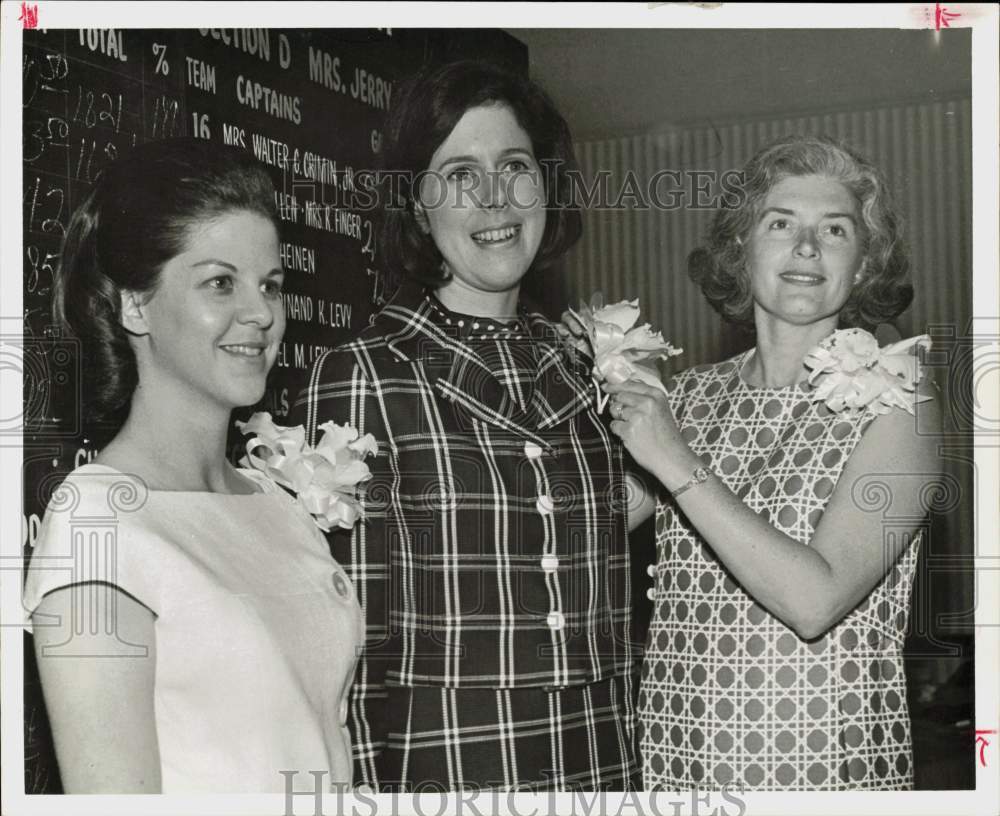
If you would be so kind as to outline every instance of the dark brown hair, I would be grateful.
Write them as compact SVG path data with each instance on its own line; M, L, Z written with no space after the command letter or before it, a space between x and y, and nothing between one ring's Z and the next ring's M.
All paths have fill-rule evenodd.
M92 417L122 421L138 381L136 360L121 321L121 292L154 293L164 264L183 251L190 230L230 211L249 211L265 217L278 227L273 185L265 170L248 154L199 139L183 138L144 143L103 169L95 185L70 219L55 279L53 309L55 321L80 340L87 379L87 406Z
M569 128L546 93L528 78L508 68L481 61L461 61L423 70L400 87L387 121L383 168L394 180L394 200L388 201L381 241L389 271L394 275L412 278L435 287L445 282L441 270L442 257L432 238L417 225L413 209L416 192L412 182L428 169L432 157L468 109L494 104L507 106L531 140L533 151L543 170L547 212L545 232L530 270L541 270L552 266L578 239L583 229L579 209L574 205L570 177L576 165Z

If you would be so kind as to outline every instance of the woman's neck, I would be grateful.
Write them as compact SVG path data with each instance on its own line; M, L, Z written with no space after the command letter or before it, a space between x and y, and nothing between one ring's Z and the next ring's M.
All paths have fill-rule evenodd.
M230 412L217 405L206 405L193 401L185 403L177 399L160 399L140 386L134 392L128 417L118 434L101 452L95 461L141 477L153 490L200 491L222 493L251 492L247 483L229 463L226 457L226 442Z
M837 328L837 317L803 326L779 323L758 319L756 323L756 352L746 365L743 372L744 379L752 385L771 388L779 388L796 384L808 378L809 371L804 364L805 355L821 341L830 335Z
M434 294L445 308L450 311L473 316L493 318L500 320L510 320L516 317L519 293L519 286L500 292L486 292L469 287L458 279L453 278L436 290Z

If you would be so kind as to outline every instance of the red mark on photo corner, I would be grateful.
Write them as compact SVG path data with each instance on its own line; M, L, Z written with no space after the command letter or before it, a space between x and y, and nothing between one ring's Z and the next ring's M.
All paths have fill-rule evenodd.
M23 29L36 29L38 26L38 8L37 3L29 7L25 2L21 2L21 14L18 19L23 23Z
M985 749L991 744L985 735L998 734L997 730L977 729L975 731L976 738L975 741L979 748L979 756L980 762L983 767L987 766L985 754Z
M959 18L962 14L955 12L950 12L945 8L942 7L940 3L936 3L935 8L935 30L939 31L943 28L950 28L950 21Z

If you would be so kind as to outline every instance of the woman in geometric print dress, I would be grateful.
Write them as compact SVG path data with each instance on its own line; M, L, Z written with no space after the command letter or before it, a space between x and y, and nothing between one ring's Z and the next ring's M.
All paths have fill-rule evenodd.
M917 433L915 416L900 407L833 410L819 397L804 359L822 340L839 352L877 348L870 334L830 335L839 328L871 329L898 316L913 299L896 220L882 174L854 152L828 139L791 137L763 149L746 166L743 205L717 213L706 246L689 257L690 272L717 311L730 320L753 320L757 347L719 364L695 367L676 376L666 394L633 381L606 389L613 394L611 426L632 453L671 493L657 501L654 607L640 691L640 745L645 789L730 786L750 790L911 789L912 755L902 650L925 496L939 471L932 435ZM939 408L924 381L906 398L920 404L921 428L939 426ZM891 500L891 528L883 511Z

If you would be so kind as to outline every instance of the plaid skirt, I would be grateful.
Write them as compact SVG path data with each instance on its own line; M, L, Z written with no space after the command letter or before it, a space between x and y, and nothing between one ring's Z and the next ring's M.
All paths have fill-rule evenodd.
M380 790L411 792L453 790L516 790L528 792L552 790L640 790L641 774L635 746L635 676L623 675L590 684L554 690L537 687L505 689L485 688L389 687L384 714L388 723L387 746L378 759Z

